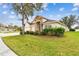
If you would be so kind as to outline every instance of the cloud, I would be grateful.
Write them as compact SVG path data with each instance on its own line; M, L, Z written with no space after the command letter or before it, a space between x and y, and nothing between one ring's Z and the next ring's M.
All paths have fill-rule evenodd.
M15 15L9 15L9 19L10 18L14 19L15 17Z
M15 14L15 12L11 11L11 14Z
M48 8L43 9L46 11L48 11Z
M78 7L75 7L71 10L73 11L77 11L78 9Z
M22 19L22 15L20 14L19 13L17 17L20 19Z
M42 7L44 10L48 11L48 7L47 9L48 4L46 3L44 3Z
M2 14L7 14L7 11L3 11Z
M1 3L0 3L1 6L3 4Z
M38 11L40 12L36 11L35 13L40 14L38 13L43 13L43 11L48 11L48 7L47 9L48 4L46 3L45 2L42 6L43 10Z
M65 8L60 8L59 11L63 11L64 9Z
M75 7L79 7L79 3L74 3L73 6Z
M62 15L57 15L57 17L60 17Z
M29 22L32 22L36 16L37 15L33 15L31 18L31 16L27 17L29 18Z
M43 10L39 11L42 13L43 13Z
M58 15L54 15L50 14L52 15L48 15L48 19L55 20L59 20L61 17L61 15L56 14Z
M6 8L7 8L7 5L4 5L1 7Z
M53 18L53 15L49 15L49 18Z
M73 5L74 9L73 7L72 11L77 11L79 7L79 3L74 3Z
M47 8L48 4L46 3L44 3L42 7L45 8Z

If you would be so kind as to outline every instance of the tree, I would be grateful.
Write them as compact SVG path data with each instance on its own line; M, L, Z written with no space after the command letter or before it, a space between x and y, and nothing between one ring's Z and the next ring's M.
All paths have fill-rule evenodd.
M29 16L33 16L34 12L34 11L38 11L42 9L42 3L15 3L11 6L13 6L13 8L16 12L16 13L21 15L22 17L21 21L22 19L22 34L24 34L25 30L25 19L28 23L28 18Z
M66 16L62 18L61 22L63 22L70 30L71 28L71 26L77 23L78 23L78 17L74 15L69 15L71 16Z

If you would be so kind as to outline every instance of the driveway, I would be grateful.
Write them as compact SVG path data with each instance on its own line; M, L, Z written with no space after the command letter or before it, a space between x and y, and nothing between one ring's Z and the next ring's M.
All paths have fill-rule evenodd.
M19 32L14 32L16 33L0 33L0 37L11 36L19 35Z
M19 35L19 33L0 33L0 56L17 56L15 53L6 46L1 38L1 37L10 36Z

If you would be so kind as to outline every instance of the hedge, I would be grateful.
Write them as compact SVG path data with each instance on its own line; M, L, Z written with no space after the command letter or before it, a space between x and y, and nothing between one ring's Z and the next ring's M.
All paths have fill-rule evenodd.
M42 31L48 35L59 36L63 36L65 31L65 29L60 27L61 28L47 28Z
M75 31L75 29L69 29L69 31Z
M25 34L38 35L44 35L57 36L63 36L65 31L65 29L60 27L61 28L46 28L42 30L44 31L40 32L36 32L30 31L26 31Z

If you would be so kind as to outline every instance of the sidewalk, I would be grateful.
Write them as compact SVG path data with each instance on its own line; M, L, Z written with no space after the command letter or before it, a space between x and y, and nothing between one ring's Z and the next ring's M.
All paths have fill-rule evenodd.
M1 37L7 36L18 35L20 34L18 34L12 33L14 34L3 34L1 35L0 33L1 38L0 36L0 56L17 56L14 52L7 47L2 40Z

